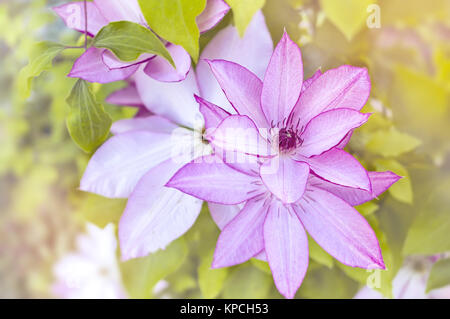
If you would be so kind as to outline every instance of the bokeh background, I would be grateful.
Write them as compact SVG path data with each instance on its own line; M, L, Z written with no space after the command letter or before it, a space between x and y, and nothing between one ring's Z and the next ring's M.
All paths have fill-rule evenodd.
M348 148L369 170L390 170L405 177L378 199L357 208L376 230L388 270L377 273L345 267L312 243L310 269L296 297L303 298L352 298L369 282L375 282L378 291L385 297L405 297L398 292L404 283L420 297L432 297L434 292L450 284L450 264L447 253L450 248L450 1L446 0L266 0L263 10L275 44L281 37L284 26L301 47L304 60L305 76L310 77L319 66L324 70L346 64L368 67L372 81L371 98L363 111L374 112L369 122L355 132ZM67 1L35 0L0 0L0 298L55 298L55 265L68 254L77 252L76 238L85 232L87 222L102 228L111 223L117 224L126 201L113 200L77 191L79 181L90 155L85 153L75 145L68 134L65 121L68 111L66 99L75 80L65 77L79 52L69 49L54 60L53 66L32 81L32 90L29 96L24 91L20 71L39 48L36 43L45 40L74 45L80 42L80 35L66 28L50 8ZM253 260L239 266L218 270L209 269L215 242L219 232L209 216L206 205L198 221L189 232L166 249L151 256L122 263L116 259L120 272L119 280L129 298L281 298L275 288L267 264ZM105 104L105 108L114 120L134 116L134 109ZM102 102L108 94L124 84L94 85L98 100ZM230 12L219 26L201 37L201 47L205 45L217 31L233 22L233 16ZM380 25L374 24L371 15L379 9ZM450 298L449 293L433 296ZM376 3L375 11L366 10Z

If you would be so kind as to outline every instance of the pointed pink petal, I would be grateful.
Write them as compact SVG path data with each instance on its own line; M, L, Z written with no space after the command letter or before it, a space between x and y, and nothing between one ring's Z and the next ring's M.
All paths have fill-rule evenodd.
M312 171L319 176L328 181L339 185L363 189L364 190L371 191L370 179L367 172L361 164L351 155L340 149L334 148L320 155L309 158L303 157L304 158L298 157L297 159L308 163Z
M217 128L224 119L230 115L229 113L218 106L203 99L195 94L195 98L199 105L200 112L201 112L205 121L205 127L208 131L208 129L213 129Z
M211 29L221 21L223 17L227 14L230 8L223 0L207 0L206 8L196 19L197 24L199 28L200 32L205 32Z
M311 86L312 83L319 78L322 74L321 70L319 68L311 77L304 81L301 89L301 93L302 93Z
M144 105L134 84L130 84L126 87L118 90L110 94L105 100L107 103L125 106L134 106L139 107Z
M393 184L398 181L401 177L389 171L384 172L368 172L372 188L372 193L361 189L347 187L328 182L318 177L311 176L311 184L316 187L320 188L329 192L344 200L352 206L360 205L375 198L384 192Z
M215 77L219 83L227 98L238 114L247 116L255 122L258 127L268 128L268 124L260 105L262 86L261 80L249 70L242 66L233 62L222 60L215 60L211 61L207 60Z
M284 203L288 204L296 202L304 193L309 174L309 165L303 162L294 161L294 160L287 156L276 156L264 162L260 169L260 175L262 180L271 193L273 194Z
M303 80L303 69L301 52L299 47L291 40L286 31L275 49L266 72L263 85L261 100L262 109L269 123L277 124L287 118L298 99L300 94Z
M172 149L176 146L170 134L165 134L142 131L134 131L117 135L112 137L99 148L91 158L82 178L80 190L92 192L106 197L117 198L124 198L128 197L141 177L151 168L170 158L172 154Z
M248 116L233 115L226 118L215 131L207 134L207 137L214 146L229 151L234 151L249 154L263 156L271 156L274 152L267 140L262 137L253 121Z
M243 38L240 37L235 27L229 26L219 32L209 43L203 51L196 69L201 95L205 99L215 104L220 106L230 112L234 112L232 108L214 77L206 60L220 59L234 62L243 66L260 78L262 78L269 62L273 49L273 43L262 13L259 10L254 16L247 29Z
M273 201L264 224L264 233L265 249L276 287L281 294L287 298L292 299L300 286L306 273L309 261L308 244L306 233L301 223L295 213L289 210L279 202Z
M56 14L61 17L65 24L70 28L83 33L85 32L85 17L84 4L81 0L81 2L73 2L61 5L53 8ZM88 1L87 6L88 27L87 31L88 35L95 36L101 28L109 23L102 15L94 3Z
M177 190L165 187L166 183L182 164L176 164L169 160L162 163L148 172L139 182L131 195L119 224L119 236L122 256L122 260L127 260L133 258L142 257L161 249L163 249L173 241L182 235L192 226L199 214L202 206L202 201L185 194Z
M346 147L350 140L352 136L353 132L353 130L351 130L351 131L347 133L345 137L336 145L336 148L343 149Z
M303 142L299 150L302 155L308 157L319 155L340 143L349 131L362 125L368 120L370 114L364 114L352 109L341 108L323 112L311 120L307 125L301 136Z
M214 155L209 155L197 159L181 168L170 180L166 186L174 188L203 200L220 204L236 204L241 203L264 192L263 186L257 184L257 177L246 175L232 168L224 163Z
M150 116L130 119L125 119L114 122L111 128L111 132L116 135L119 134L132 131L147 131L156 133L160 133L171 134L178 126L172 122L163 117L155 115Z
M166 47L172 57L175 64L176 68L175 68L164 58L160 56L155 57L149 61L143 71L149 76L156 80L164 82L176 82L184 80L191 67L191 60L190 56L183 47L169 43Z
M351 108L359 111L367 101L370 93L370 80L367 69L350 66L346 65L326 72L313 82L308 89L303 92L289 117L290 123L298 123L302 126L309 122L313 118L324 111L338 108Z
M374 269L379 268L384 269L384 265L379 244L375 234L365 219L352 207L343 200L321 189L315 187L305 192L304 196L294 208L302 223L308 232L319 245L331 255L344 264L353 267L359 267L369 269Z
M108 83L126 79L136 72L139 66L135 65L125 68L111 70L103 63L103 53L106 49L100 49L93 47L91 47L76 60L68 76L75 78L80 78L89 82Z
M144 18L139 5L138 0L94 0L95 5L97 6L102 14L109 22L118 21L129 21L142 24L146 24L145 18Z
M146 53L140 55L139 58L134 61L128 62L126 62L122 61L115 56L111 51L107 50L105 50L102 56L103 62L108 68L112 70L115 69L120 69L130 67L135 65L139 65L151 60L156 57L155 55Z
M259 197L248 201L238 215L229 223L225 226L218 239L212 265L213 268L218 268L236 265L244 262L256 255L264 249L263 227L268 208L264 198Z
M212 218L219 228L221 230L232 220L236 217L243 208L244 204L230 205L224 205L212 203L208 203L208 207Z
M142 100L147 108L155 114L163 116L175 123L180 124L187 127L194 128L196 123L202 120L198 105L194 98L194 94L198 94L198 91L194 69L189 72L185 80L178 82L171 82L169 83L157 81L148 76L140 69L134 76L136 87Z

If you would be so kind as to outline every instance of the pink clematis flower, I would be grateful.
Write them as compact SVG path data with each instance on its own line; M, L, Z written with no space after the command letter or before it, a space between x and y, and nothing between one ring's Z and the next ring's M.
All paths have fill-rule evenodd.
M232 266L256 257L268 260L278 290L287 298L293 298L303 279L308 265L308 244L305 230L331 255L346 265L368 269L385 268L377 238L366 220L352 207L373 199L387 189L401 177L391 172L368 172L349 154L341 149L349 140L352 130L365 122L368 116L359 112L369 97L370 83L366 69L344 66L322 74L318 72L304 83L300 49L285 34L272 55L263 83L253 72L235 63L222 60L208 61L213 72L234 110L230 112L197 96L207 127L207 134L217 154L204 157L185 165L166 185L209 202L215 220L223 230L218 240L213 263L214 268ZM258 160L241 162L230 161L227 153L222 154L221 150L244 154L244 159ZM239 205L244 205L225 207L219 205Z
M202 201L165 185L179 168L196 158L212 152L211 146L205 144L202 135L205 124L197 103L194 98L194 93L215 101L225 99L220 89L210 84L212 75L206 62L200 62L195 71L191 69L184 81L172 83L161 82L153 79L139 69L133 77L130 86L113 94L108 100L120 104L137 106L154 114L119 121L114 123L111 130L114 135L92 156L81 181L80 189L113 198L128 198L128 202L119 224L119 237L122 256L124 260L143 256L164 248L172 241L185 233L194 223L201 209ZM258 12L248 27L244 37L240 38L236 29L230 26L220 31L203 50L201 59L212 58L224 58L243 64L257 74L262 75L273 51L273 44L262 14ZM185 155L181 159L178 154Z
M127 79L136 72L143 63L145 74L157 80L165 82L183 81L191 66L191 60L189 54L180 46L168 42L166 46L175 63L176 69L171 66L164 58L149 54L143 54L135 62L123 62L117 59L109 50L91 47L77 59L68 77L80 78L91 82L106 83ZM129 21L148 26L142 13L137 0L96 0L87 3L87 34L93 38L102 28L111 22L120 21ZM54 8L55 12L62 18L67 26L80 32L85 33L85 9L83 2L72 2ZM197 22L200 32L204 32L214 27L229 11L229 6L222 0L208 0L207 5L202 14L197 17Z

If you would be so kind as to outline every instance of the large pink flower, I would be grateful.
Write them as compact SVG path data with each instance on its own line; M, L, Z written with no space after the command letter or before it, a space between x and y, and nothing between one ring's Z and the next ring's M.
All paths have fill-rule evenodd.
M400 178L391 172L368 172L349 154L342 150L354 129L363 124L369 116L359 112L367 100L370 90L370 83L366 69L345 66L323 73L319 72L303 83L303 73L300 49L284 34L272 56L263 81L250 71L235 63L222 60L208 61L213 72L234 110L225 110L197 96L208 131L207 137L211 140L217 154L207 156L186 165L169 181L168 186L212 203L212 213L219 225L224 227L217 244L213 267L233 266L256 256L268 260L278 290L288 298L292 298L301 284L308 265L308 244L305 230L331 255L346 265L364 268L385 268L377 238L368 223L353 207L376 197ZM214 204L236 205L243 204L242 210L232 206L228 209ZM231 152L246 161L237 161Z
M92 47L77 59L69 75L71 77L81 78L90 82L107 83L126 79L136 72L141 64L145 66L144 71L147 75L157 80L165 82L183 81L191 66L191 60L189 54L180 46L168 42L166 46L175 63L176 69L171 66L164 58L145 53L134 62L123 62L117 59L109 50ZM111 22L126 20L147 26L137 0L95 0L87 3L87 34L94 37L102 28ZM83 2L72 2L54 8L55 12L62 18L68 27L84 33L85 29L85 8ZM201 15L197 17L197 22L200 32L204 32L215 26L229 11L229 6L222 0L208 0L206 8Z

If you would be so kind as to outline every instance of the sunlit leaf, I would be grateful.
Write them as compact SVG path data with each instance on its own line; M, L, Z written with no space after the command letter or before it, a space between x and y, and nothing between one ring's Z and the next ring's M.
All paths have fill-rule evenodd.
M234 22L238 31L241 36L243 36L248 25L252 19L255 13L263 7L265 3L265 0L226 0L232 10L234 18Z
M80 148L89 153L95 150L107 137L112 123L110 116L105 111L102 105L97 102L89 84L83 80L78 80L74 86L67 100L70 107L70 111L67 120L67 124L71 137Z
M212 258L213 254L211 253L202 258L202 261L198 268L198 278L200 289L204 297L210 299L215 298L219 295L222 290L223 286L228 274L228 268L211 269Z
M442 259L437 261L433 266L430 273L427 284L427 292L428 292L434 289L441 288L445 286L450 285L450 258L446 259Z
M405 133L400 132L393 127L388 130L380 130L372 134L369 139L366 146L368 150L376 154L379 154L386 157L395 157L413 150L421 144L421 141L414 137Z

